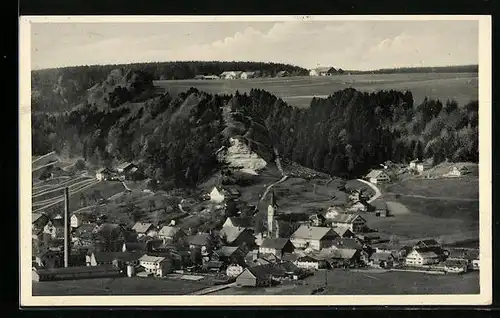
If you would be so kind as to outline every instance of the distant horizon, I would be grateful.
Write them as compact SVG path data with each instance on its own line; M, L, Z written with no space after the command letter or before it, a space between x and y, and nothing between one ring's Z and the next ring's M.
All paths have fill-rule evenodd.
M367 21L300 21L263 21L201 22L154 22L120 23L114 22L92 23L31 23L31 65L34 70L82 65L109 65L139 63L158 61L192 61L196 60L223 61L231 60L273 62L300 66L310 70L322 65L351 70L374 70L407 67L431 67L435 65L470 65L479 63L479 23L473 20Z
M261 61L226 60L192 60L190 61L146 61L125 63L109 64L91 64L73 65L57 67L31 69L31 71L38 71L53 70L69 68L73 68L94 67L99 66L103 67L110 66L115 66L120 67L141 64L152 64L175 63L211 63L209 62L218 63L262 63L290 65L309 70L320 68L332 67L336 69L341 69L347 72L375 72L385 70L410 69L435 68L465 67L470 66L479 66L479 63L461 64L438 65L420 66L410 66L388 67L373 69L349 69L332 65L322 65L312 68L303 67L303 66L295 64L278 62L268 61L267 62Z

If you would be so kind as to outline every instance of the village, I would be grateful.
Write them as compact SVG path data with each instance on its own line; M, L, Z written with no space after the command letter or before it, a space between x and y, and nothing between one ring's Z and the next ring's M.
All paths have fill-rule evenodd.
M349 270L376 270L444 274L462 274L479 269L479 252L473 249L449 249L434 239L423 239L411 245L398 245L378 235L377 230L370 227L365 215L373 215L380 218L395 217L386 203L379 198L380 192L377 187L390 182L395 169L390 161L367 173L363 183L377 191L370 198L363 189L345 189L347 196L347 204L333 205L321 212L310 215L306 220L300 220L291 235L283 236L278 221L283 215L277 195L271 190L266 201L267 214L262 231L256 232L254 216L238 211L224 219L221 227L200 231L180 227L174 219L168 224L138 221L131 227L109 222L106 215L92 215L88 213L69 213L65 216L57 215L52 218L42 212L33 213L32 227L34 240L38 247L32 258L32 279L36 282L114 277L154 279L168 279L181 284L183 280L199 281L206 280L213 286L199 293L206 294L225 288L257 287L278 285L287 282L306 280L320 271L338 268ZM201 198L208 210L226 211L240 193L233 188L217 184ZM127 161L113 168L101 168L94 173L97 180L124 182L141 174L140 167ZM422 161L415 160L402 169L407 173L423 175L429 165ZM467 167L454 165L443 177L458 177L468 173Z

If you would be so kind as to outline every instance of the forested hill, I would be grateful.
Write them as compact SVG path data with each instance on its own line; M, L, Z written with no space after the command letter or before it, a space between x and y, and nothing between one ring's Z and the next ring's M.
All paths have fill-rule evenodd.
M433 158L436 164L444 160L478 162L478 102L472 102L460 107L453 101L444 102L427 100L415 106L411 92L383 91L375 93L363 93L350 88L336 92L326 99L313 99L309 109L298 109L290 106L266 91L252 89L249 94L211 95L192 89L175 97L166 94L158 96L150 93L152 76L139 72L115 71L101 84L93 88L82 104L68 112L56 114L37 113L32 116L33 154L38 155L54 150L65 155L83 156L88 162L97 166L103 166L124 160L134 160L143 166L148 177L166 187L193 186L210 176L219 167L215 155L218 149L227 144L231 134L238 134L261 146L259 155L269 161L273 159L265 150L276 146L284 157L305 166L337 176L353 177L361 175L385 160L404 162L416 158ZM224 106L229 107L238 129L227 129L222 110Z
M472 65L447 66L433 67L410 67L392 68L388 68L369 71L359 71L353 70L343 71L352 74L387 74L410 73L478 73L479 66L476 64Z
M67 111L69 106L78 103L87 90L106 79L111 71L118 69L124 69L138 71L148 74L154 80L190 79L200 74L205 75L213 74L218 75L225 71L260 71L262 77L274 76L281 71L287 71L291 76L308 75L308 70L294 65L275 63L253 62L230 62L208 61L190 61L186 62L173 62L141 63L122 65L100 65L69 67L38 70L32 71L31 77L32 97L32 108L37 111Z

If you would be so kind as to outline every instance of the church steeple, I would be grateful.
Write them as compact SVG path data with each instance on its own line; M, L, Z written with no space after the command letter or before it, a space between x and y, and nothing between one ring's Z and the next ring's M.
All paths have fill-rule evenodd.
M278 225L275 219L275 214L278 207L275 194L274 191L271 194L271 198L270 202L268 206L267 220L268 236L269 237L277 238L279 236L278 229Z

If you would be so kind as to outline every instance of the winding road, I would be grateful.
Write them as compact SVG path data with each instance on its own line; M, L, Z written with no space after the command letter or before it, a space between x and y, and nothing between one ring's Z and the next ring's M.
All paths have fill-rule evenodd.
M375 191L375 195L370 198L367 202L368 203L370 203L374 201L380 197L382 195L379 189L373 184L367 181L360 179L356 179L359 181L365 184L371 188Z

